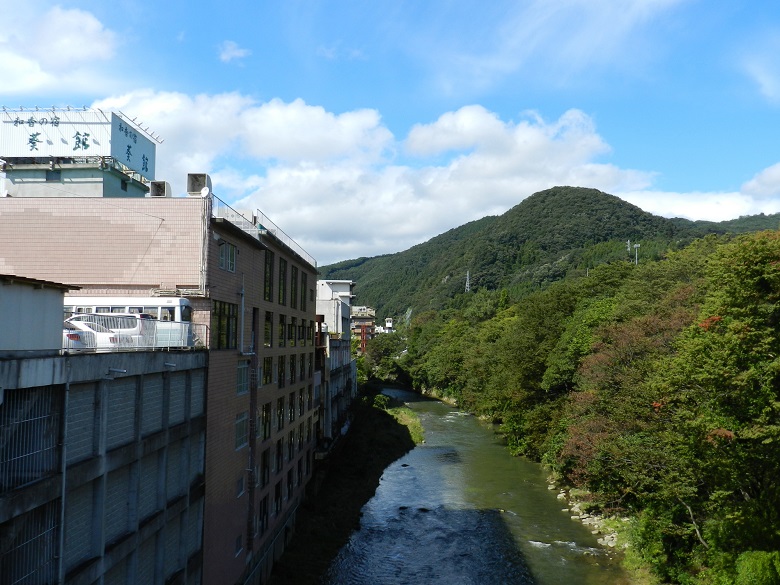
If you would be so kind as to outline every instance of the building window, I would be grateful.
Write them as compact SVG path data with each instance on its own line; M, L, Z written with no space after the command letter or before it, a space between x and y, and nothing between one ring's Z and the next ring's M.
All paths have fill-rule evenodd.
M261 456L261 461L260 480L261 488L267 486L270 480L270 446L268 449L264 450Z
M277 371L278 375L277 386L279 388L285 387L286 383L287 370L286 369L286 361L285 356L277 356Z
M304 414L305 409L304 390L300 388L298 395L298 404L299 416L303 416Z
M288 451L287 458L290 462L294 459L295 447L296 443L295 436L295 431L294 429L289 432L288 443Z
M248 439L249 421L248 412L244 412L236 416L235 427L235 449L238 450L248 445Z
M297 364L297 360L296 362L297 356L295 355L289 355L289 366L290 384L294 384L296 380Z
M243 360L238 363L237 374L236 391L237 395L247 394L249 390L249 382L250 378L249 373L249 361Z
M294 422L295 418L296 405L295 400L296 393L292 392L289 396L288 411L288 417L290 422Z
M292 316L288 329L288 337L290 346L294 347L296 345L297 323L297 318Z
M265 356L263 362L263 385L271 384L273 375L273 364L271 356Z
M303 447L304 437L304 424L305 423L301 422L298 428L297 436L298 440L298 451L302 451Z
M280 430L284 428L285 412L285 398L283 396L277 399L277 430Z
M61 182L61 170L47 170L45 178L46 182Z
M272 404L269 402L263 405L261 417L262 439L267 440L271 435L271 420L272 416L271 414Z
M236 486L236 497L238 498L242 496L245 492L245 479L243 475L242 475L240 479L237 481Z
M313 355L315 354L309 354L308 363L308 376L310 379L313 375L313 364L314 360Z
M293 481L293 469L289 469L287 475L287 498L288 500L292 499L294 486Z
M264 347L272 347L273 325L273 313L266 311L265 314L265 320L264 343Z
M313 407L313 385L309 384L307 390L307 407L310 411Z
M219 245L219 268L231 272L235 272L236 266L236 258L237 250L236 246L223 240Z
M306 377L306 354L301 354L300 357L300 367L299 380L304 381Z
M307 273L303 272L302 271L301 278L300 303L300 308L304 313L307 309L307 300L306 296L307 284Z
M273 289L275 256L273 252L266 250L265 254L264 277L264 301L273 302Z
M280 258L279 266L278 285L278 303L281 305L286 305L287 289L286 291L287 273L287 261Z
M286 343L286 335L287 331L286 322L286 315L279 315L278 340L278 347L284 347Z
M307 420L306 429L306 443L311 442L312 438L312 419L310 416Z
M291 266L290 294L290 304L291 308L297 308L298 302L298 268L295 266Z
M242 537L240 534L236 539L235 544L235 556L237 557L241 554L243 550Z
M212 348L217 349L235 349L237 346L237 320L238 306L232 303L228 303L221 301L214 301L214 305L211 320Z
M283 468L283 443L285 439L281 438L277 440L276 450L275 465L275 469L276 473L280 473Z
M258 514L257 531L257 535L260 536L265 533L268 528L269 524L268 519L268 496L266 496L261 500Z
M282 479L275 485L274 491L273 512L275 516L280 513L282 506Z

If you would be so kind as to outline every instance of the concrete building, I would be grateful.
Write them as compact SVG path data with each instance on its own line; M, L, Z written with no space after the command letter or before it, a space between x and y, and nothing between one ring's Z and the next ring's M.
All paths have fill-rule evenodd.
M314 354L316 261L262 213L239 213L213 195L210 177L204 174L188 175L186 196L172 198L167 184L153 180L154 152L146 148L145 161L132 150L133 160L125 160L126 146L122 143L126 131L142 134L120 116L106 114L92 135L107 132L100 145L89 142L90 151L77 158L54 152L19 153L19 141L52 127L31 113L32 124L16 137L15 151L0 150L5 198L0 198L0 272L28 274L32 277L80 285L79 295L128 296L181 296L191 300L194 323L208 328L206 399L203 530L203 584L264 583L286 543L311 474L320 421ZM112 148L104 154L97 151L110 142ZM63 131L61 141L71 134ZM119 181L111 179L116 170Z
M359 345L358 350L361 354L365 353L367 341L375 336L376 332L375 325L375 309L365 306L353 306L351 309L350 328L353 336L359 340Z
M203 351L140 352L61 355L63 293L68 287L53 282L0 274L0 324L4 333L0 352L0 583L11 585L25 583L200 583L202 570L202 535L204 500L205 392L207 354Z
M319 332L320 342L324 350L322 401L322 432L327 443L337 440L348 429L348 409L357 392L357 367L351 349L350 309L354 282L343 280L318 280L317 285L317 314L322 323Z

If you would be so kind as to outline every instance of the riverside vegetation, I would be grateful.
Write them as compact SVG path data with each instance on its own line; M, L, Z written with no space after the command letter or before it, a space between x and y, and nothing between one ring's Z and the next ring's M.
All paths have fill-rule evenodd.
M649 568L654 582L710 585L730 583L760 585L780 584L780 234L776 230L731 234L715 231L707 236L657 240L653 253L628 260L623 240L570 245L560 277L530 284L517 275L537 269L515 267L495 277L500 286L442 296L437 306L415 305L395 333L382 335L369 342L367 354L360 362L363 373L405 382L422 391L444 396L463 408L499 423L510 451L547 464L557 483L578 491L583 509L606 518L620 518L620 542L627 542L626 562ZM622 250L623 259L606 254L609 245ZM587 270L572 259L589 258Z

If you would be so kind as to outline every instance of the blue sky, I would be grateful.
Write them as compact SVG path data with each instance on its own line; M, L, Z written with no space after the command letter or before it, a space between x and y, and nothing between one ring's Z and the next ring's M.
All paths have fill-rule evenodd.
M780 3L770 0L747 3L716 0L306 0L233 2L132 0L64 2L0 0L0 106L91 106L124 111L165 140L157 149L157 178L171 183L175 193L183 194L187 172L209 172L217 196L238 209L263 211L322 264L403 250L471 220L504 212L535 192L556 185L595 187L661 216L722 220L750 214L780 212Z

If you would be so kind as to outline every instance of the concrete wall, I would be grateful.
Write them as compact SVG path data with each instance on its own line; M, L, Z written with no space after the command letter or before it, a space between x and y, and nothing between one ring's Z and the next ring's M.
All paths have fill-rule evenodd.
M102 169L96 164L63 163L54 165L50 169L49 165L14 165L7 170L4 186L0 183L0 189L5 189L10 197L56 198L91 197L145 197L147 190L141 183L114 169ZM55 180L51 179L51 171L59 172L59 178Z
M30 428L24 427L15 432L14 426L26 412L25 401L32 400L38 390L48 390L57 396L41 428L56 427L61 438L61 471L41 476L38 480L3 493L0 502L0 533L17 536L0 541L0 582L15 582L17 568L39 567L35 581L48 582L60 579L72 584L101 582L163 584L178 573L179 583L200 583L202 568L202 537L204 494L205 409L206 351L78 355L0 361L0 387L4 387L4 400L0 407L0 419L3 423L3 447L0 451L0 466L6 466L5 448L17 453L37 447L30 442ZM40 521L43 516L55 518L51 526Z

